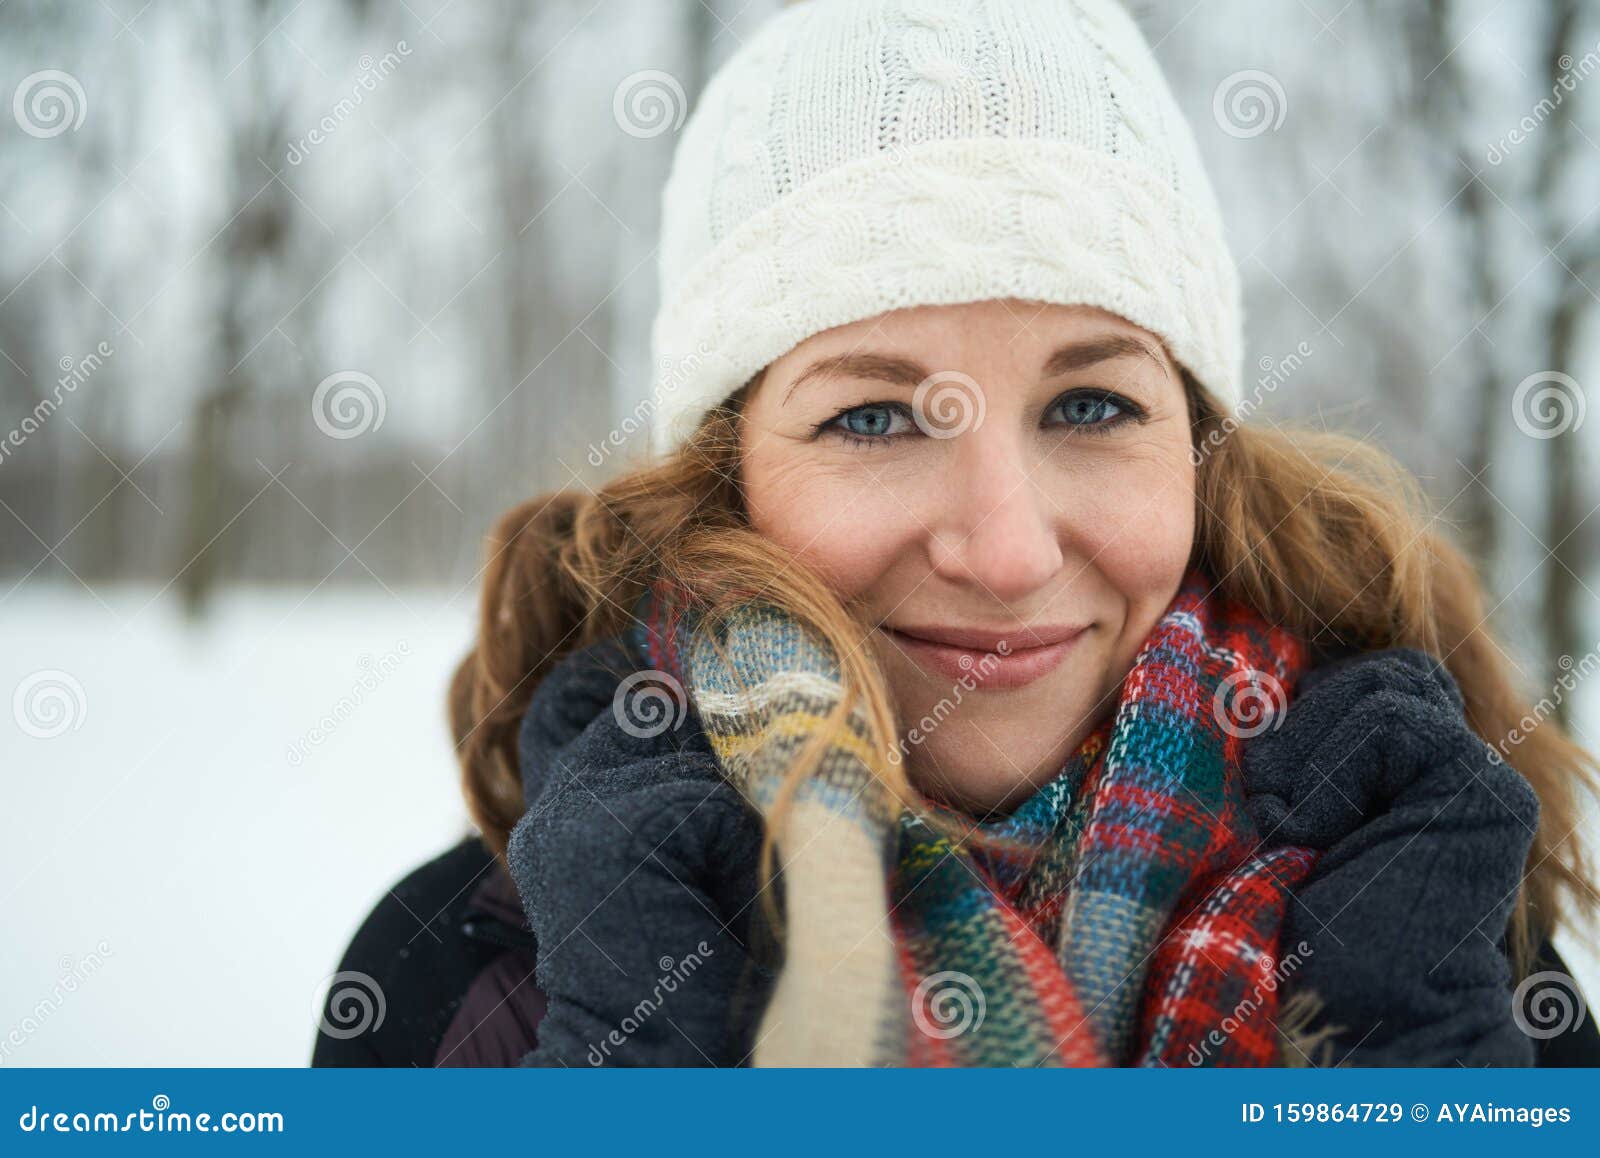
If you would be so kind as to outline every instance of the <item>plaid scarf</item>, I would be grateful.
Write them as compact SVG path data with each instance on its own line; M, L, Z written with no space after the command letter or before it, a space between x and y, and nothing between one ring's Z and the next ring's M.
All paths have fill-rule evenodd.
M1246 811L1239 757L1245 740L1276 724L1307 658L1306 644L1241 605L1215 596L1204 574L1192 570L1133 662L1115 707L1055 776L1005 818L977 823L931 801L907 809L874 783L870 732L859 713L825 751L816 772L793 790L778 837L785 913L785 962L759 1031L756 1065L1280 1065L1278 933L1290 893L1315 863L1313 850L1265 847ZM653 667L687 691L725 774L765 816L771 812L788 766L841 694L834 654L820 637L771 605L751 601L708 632L675 588L661 581L641 598L634 640ZM965 834L954 841L929 822L938 815L964 822Z

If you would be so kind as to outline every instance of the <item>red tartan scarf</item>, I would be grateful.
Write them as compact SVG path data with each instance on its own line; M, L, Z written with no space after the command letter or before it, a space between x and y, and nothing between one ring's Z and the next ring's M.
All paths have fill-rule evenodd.
M1313 851L1265 843L1245 810L1240 758L1243 743L1278 722L1308 655L1304 643L1243 606L1214 596L1204 574L1192 571L1137 655L1112 713L1052 780L1004 819L976 825L991 840L949 839L919 814L882 803L855 737L834 744L816 774L796 794L778 844L785 866L787 961L765 1020L757 1064L1261 1066L1281 1063L1276 1024L1282 987L1295 960L1280 953L1279 930L1291 891L1315 863ZM648 592L641 611L647 655L687 685L724 770L759 808L770 809L786 764L837 695L837 670L823 644L775 609L762 605L720 633L717 649Z

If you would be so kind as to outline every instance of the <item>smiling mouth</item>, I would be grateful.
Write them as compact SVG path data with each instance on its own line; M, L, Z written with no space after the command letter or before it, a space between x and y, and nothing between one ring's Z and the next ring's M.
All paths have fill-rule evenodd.
M989 639L984 646L965 642L942 642L883 625L880 629L899 650L926 671L956 681L972 678L977 688L1004 689L1020 687L1033 682L1058 667L1088 631L1086 626L1048 643L1012 644L1006 639ZM1017 635L1026 641L1030 638L1026 631ZM940 632L947 635L958 635L953 632Z

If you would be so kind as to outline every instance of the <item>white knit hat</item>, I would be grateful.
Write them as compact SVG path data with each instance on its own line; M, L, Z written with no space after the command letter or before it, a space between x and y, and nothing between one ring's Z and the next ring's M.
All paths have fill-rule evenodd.
M659 310L652 329L656 415L650 438L658 453L680 445L703 416L766 365L820 331L900 308L1011 297L1102 307L1162 337L1175 357L1229 407L1239 400L1242 327L1237 274L1193 136L1137 26L1112 0L811 0L778 12L714 74L682 131L662 200Z

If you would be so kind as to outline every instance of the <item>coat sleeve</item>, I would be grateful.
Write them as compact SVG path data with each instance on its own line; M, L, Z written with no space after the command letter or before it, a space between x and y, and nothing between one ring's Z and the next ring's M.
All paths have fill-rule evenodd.
M1308 676L1279 729L1256 738L1244 753L1249 808L1267 843L1300 844L1323 850L1311 875L1296 892L1286 918L1281 952L1300 958L1284 992L1309 991L1321 1002L1321 1026L1334 1031L1324 1061L1357 1066L1532 1065L1536 1044L1517 1024L1512 1005L1512 973L1503 944L1538 821L1538 799L1528 783L1471 731L1454 678L1433 657L1416 649L1389 649L1353 657Z
M744 1033L733 1014L737 991L752 969L746 944L762 833L759 818L723 776L713 754L625 732L606 695L596 696L605 705L575 740L556 751L542 768L524 771L530 806L512 833L507 859L538 943L537 979L548 1001L536 1048L524 1061L531 1065L727 1066L741 1063Z

